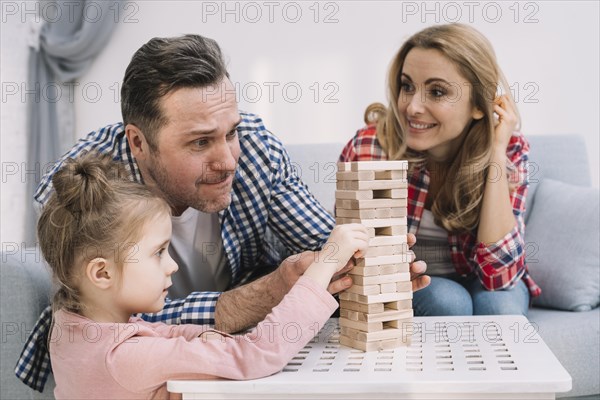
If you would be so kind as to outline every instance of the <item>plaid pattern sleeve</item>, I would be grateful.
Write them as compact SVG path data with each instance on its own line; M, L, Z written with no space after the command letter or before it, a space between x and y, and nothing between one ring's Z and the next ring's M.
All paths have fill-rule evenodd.
M50 359L47 344L52 318L52 313L51 306L47 306L40 316L28 338L15 368L15 374L25 384L35 390L42 392L48 377L51 371Z
M511 187L511 202L516 221L514 229L497 242L487 246L483 243L478 243L474 256L474 261L479 267L477 271L480 280L485 288L489 290L499 290L513 287L522 278L529 289L531 297L537 297L542 291L528 274L525 258L524 225L525 201L529 183L527 173L529 149L529 144L520 132L515 132L512 137L507 150L507 164L509 183Z
M324 245L335 225L334 219L312 195L305 184L298 176L292 165L288 154L279 140L274 136L270 136L270 147L280 149L280 151L272 152L271 165L278 166L272 173L272 185L273 189L270 201L269 226L277 235L285 246L294 253L309 250L318 250Z
M342 151L338 161L343 162L366 161L373 161L386 160L387 157L376 137L376 130L374 125L371 125L359 130L356 134L345 146Z
M214 315L217 301L221 293L219 292L193 292L184 299L167 300L161 312L149 314L139 314L138 316L148 322L161 322L169 324L186 324L209 325L214 325Z

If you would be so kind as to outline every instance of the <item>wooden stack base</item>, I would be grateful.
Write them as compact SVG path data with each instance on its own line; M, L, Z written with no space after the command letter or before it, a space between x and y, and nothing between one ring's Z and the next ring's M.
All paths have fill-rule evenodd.
M353 286L340 294L340 314L339 323L341 328L340 343L347 346L365 351L371 351L389 349L409 344L412 331L412 286L410 278L409 265L414 259L414 254L407 247L407 204L408 190L407 175L408 163L404 161L369 161L365 162L338 163L336 199L336 224L361 223L366 227L370 237L369 246L364 258L357 260L357 264L349 273L353 280Z

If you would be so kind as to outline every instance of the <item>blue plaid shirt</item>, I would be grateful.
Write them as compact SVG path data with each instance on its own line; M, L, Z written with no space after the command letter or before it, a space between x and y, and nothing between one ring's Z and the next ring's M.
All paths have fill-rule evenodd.
M315 199L293 169L288 155L279 139L266 129L258 116L241 112L242 121L238 128L241 152L232 189L232 200L229 207L219 213L222 240L232 273L232 286L241 284L261 267L271 268L282 261L265 236L268 227L289 252L295 253L307 250L316 250L324 244L335 224L334 219ZM67 158L75 158L84 151L95 150L102 153L110 153L116 161L124 162L135 181L142 182L142 178L137 164L131 153L122 123L117 123L90 133L61 158L43 178L34 197L38 206L44 206L52 192L52 177ZM41 392L51 370L49 355L46 346L52 316L50 306L45 309L36 323L25 345L15 369L16 376L30 387ZM141 315L146 321L153 322L159 321L171 324L214 324L215 308L220 292L194 292L184 299L168 300L160 313Z

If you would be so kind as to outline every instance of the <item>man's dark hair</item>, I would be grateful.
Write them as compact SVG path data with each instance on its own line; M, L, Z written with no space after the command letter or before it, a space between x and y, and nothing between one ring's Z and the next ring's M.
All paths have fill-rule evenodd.
M159 105L159 99L174 90L182 88L200 88L219 83L225 77L229 76L227 72L219 45L214 40L197 35L188 34L183 36L170 38L153 38L135 52L126 70L121 91L121 109L124 124L133 124L142 130L151 148L156 151L158 141L156 135L160 127L166 123L165 117L161 112Z

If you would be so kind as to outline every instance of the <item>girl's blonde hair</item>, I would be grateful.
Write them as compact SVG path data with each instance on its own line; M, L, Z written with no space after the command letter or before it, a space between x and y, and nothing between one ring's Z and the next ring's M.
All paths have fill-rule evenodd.
M402 46L392 62L388 77L388 92L389 104L388 108L379 103L371 104L365 112L365 120L366 124L377 123L377 138L383 149L389 159L407 159L411 168L421 167L426 161L426 155L407 147L406 134L400 126L397 103L400 95L402 71L407 54L414 48L437 50L455 64L459 72L471 84L468 91L461 87L463 94L470 92L471 104L484 114L483 118L473 121L465 129L459 150L446 172L446 178L432 206L432 212L437 223L444 227L447 231L456 233L473 231L478 225L482 198L489 166L488 162L491 150L495 122L493 111L493 104L499 84L514 106L514 102L505 78L497 63L495 54L489 41L475 29L461 24L447 24L427 28L410 37Z
M83 276L83 265L97 257L101 257L112 260L121 268L123 263L135 250L135 242L140 239L144 225L161 213L172 213L165 201L142 184L132 182L123 164L112 160L110 156L90 152L75 159L68 159L52 179L54 191L43 209L37 225L37 232L42 254L52 269L58 288L53 300L53 307L55 311L62 308L79 314L83 309L78 288L79 279Z

